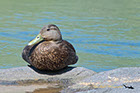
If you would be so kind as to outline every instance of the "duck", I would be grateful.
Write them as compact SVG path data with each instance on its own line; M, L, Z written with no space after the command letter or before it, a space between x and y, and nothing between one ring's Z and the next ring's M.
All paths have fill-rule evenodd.
M48 24L50 25L46 25L41 29L39 34L32 40L27 44L23 50L22 54L22 58L28 63L32 66L39 70L48 70L55 71L60 70L70 65L77 63L78 59L78 56L76 55L76 51L72 44L67 41L62 39L62 37L61 33L59 29L56 25L52 24Z

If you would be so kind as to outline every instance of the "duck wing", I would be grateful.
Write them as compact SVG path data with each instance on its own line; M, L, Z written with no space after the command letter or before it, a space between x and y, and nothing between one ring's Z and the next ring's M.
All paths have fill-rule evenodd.
M75 64L78 60L78 55L77 57L76 52L72 44L65 40L63 40L63 44L65 44L71 49L69 50L73 50L69 52L70 54L69 53L70 58L69 56L70 59L68 60L73 61L69 63Z
M30 63L29 57L32 51L32 47L34 46L27 46L29 45L25 46L25 48L24 48L22 53L22 57L26 62Z
M72 44L71 45L68 41L64 40L63 39L63 43L68 45L70 49L71 48L76 54L76 52Z

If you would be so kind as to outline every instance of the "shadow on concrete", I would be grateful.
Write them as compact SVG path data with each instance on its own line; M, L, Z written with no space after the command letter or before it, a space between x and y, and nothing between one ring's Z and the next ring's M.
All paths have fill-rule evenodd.
M43 70L39 70L32 66L33 65L27 65L36 72L40 74L54 75L56 75L60 74L65 73L72 70L73 69L77 67L68 66L62 69L57 71Z

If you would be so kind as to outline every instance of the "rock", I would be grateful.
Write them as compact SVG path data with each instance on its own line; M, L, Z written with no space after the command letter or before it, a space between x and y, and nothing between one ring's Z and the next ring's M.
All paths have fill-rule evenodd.
M82 67L68 67L64 69L60 70L56 72L46 71L40 71L32 67L16 67L18 68L2 69L0 71L0 90L5 90L1 93L9 93L9 91L14 93L18 91L23 91L23 93L28 91L33 91L38 88L59 87L57 86L64 88L69 86L73 84L75 84L80 81L87 77L89 77L95 74L96 72L93 71Z
M140 82L135 82L131 83L125 84L130 87L131 86L135 89L124 88L126 87L118 88L99 88L85 91L77 92L75 93L140 93Z
M140 67L127 67L125 68L120 68L108 71L102 72L95 74L92 76L86 78L82 80L76 84L74 84L65 89L60 92L65 93L76 93L74 92L81 93L106 93L104 92L109 93L131 93L136 92L134 93L139 93L140 87L139 88L140 84ZM133 88L135 89L132 89Z
M108 71L97 73L91 70L81 67L68 67L64 69L60 70L56 72L46 71L40 71L32 67L19 67L17 68L5 69L1 69L0 72L0 90L2 90L2 93L19 93L17 92L24 93L32 93L30 92L37 93L41 90L41 91L45 91L45 93L50 93L55 91L61 91L61 93L139 93L140 89L140 67L132 67L120 68Z

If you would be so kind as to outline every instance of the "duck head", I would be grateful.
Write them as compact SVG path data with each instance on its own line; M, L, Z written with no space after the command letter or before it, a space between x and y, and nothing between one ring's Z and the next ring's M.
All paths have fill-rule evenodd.
M45 26L41 29L40 33L36 36L37 37L28 43L29 46L34 45L44 40L47 41L56 41L54 42L59 41L63 40L62 39L62 36L60 31L58 27L56 25L52 24Z

